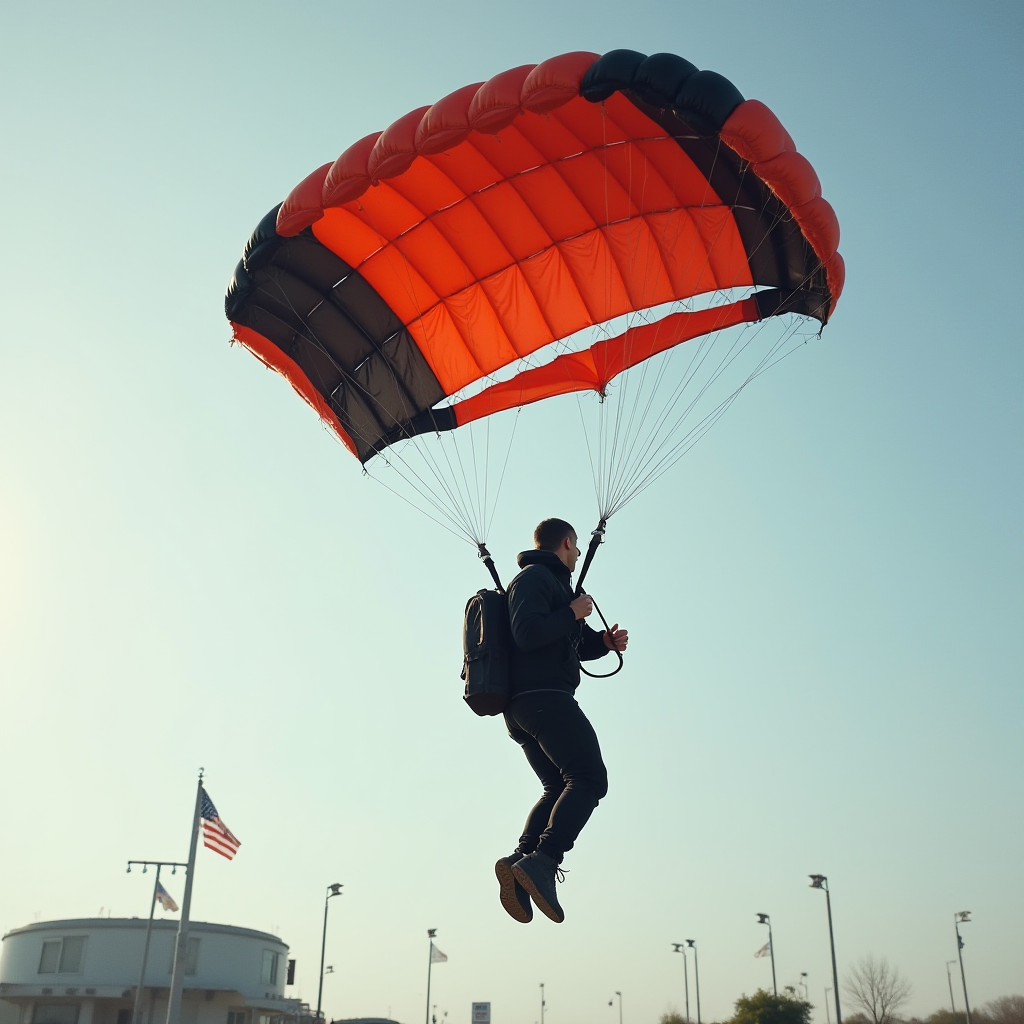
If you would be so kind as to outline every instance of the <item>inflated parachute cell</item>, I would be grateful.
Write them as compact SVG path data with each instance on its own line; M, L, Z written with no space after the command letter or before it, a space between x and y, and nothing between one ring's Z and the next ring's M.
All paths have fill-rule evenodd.
M602 56L578 51L504 72L483 83L469 85L355 143L306 178L256 226L228 289L225 306L236 339L285 376L363 463L388 445L423 432L445 430L504 409L575 390L603 391L615 374L676 344L729 326L794 312L827 322L844 284L838 223L812 168L767 106L744 98L730 81L673 55L616 50ZM747 286L759 288L750 298L693 312L678 312L531 368L449 405L444 400L559 339L627 313L682 299Z

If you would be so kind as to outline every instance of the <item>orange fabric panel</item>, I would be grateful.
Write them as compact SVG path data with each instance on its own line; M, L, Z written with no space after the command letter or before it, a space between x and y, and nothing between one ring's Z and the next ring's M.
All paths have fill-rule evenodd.
M515 260L525 260L552 246L553 240L520 194L508 182L503 182L473 197L472 202L485 218Z
M438 213L433 219L434 226L452 246L456 247L474 277L478 280L503 271L514 262L514 258L479 208L471 201L464 201Z
M440 159L436 160L418 159L405 174L388 180L387 186L399 194L424 217L464 199L467 191L444 173L443 167L444 161Z
M563 355L543 366L525 371L509 381L496 384L480 393L453 406L457 424L461 425L494 413L528 404L561 394L598 389L598 381L590 351Z
M511 184L524 200L546 232L556 241L593 230L598 225L553 166L545 165L512 179Z
M391 124L380 136L368 157L367 170L371 180L375 181L404 173L416 157L415 140L417 128L430 106L423 106L407 113Z
M630 309L630 300L617 264L602 232L595 230L575 238L557 244L588 311L591 323L600 323Z
M252 329L231 321L231 325L234 338L269 368L277 372L286 379L300 397L310 405L320 418L336 435L351 453L358 456L356 445L333 411L299 366L275 344Z
M686 210L677 212L649 214L644 219L657 243L674 291L677 296L691 296L715 290L716 286L715 278L711 269L705 245L692 218Z
M450 296L474 284L475 278L467 264L430 219L424 221L395 241L394 246L428 284L438 297Z
M444 300L452 322L484 376L515 360L518 354L505 333L486 294L479 285L474 285Z
M708 251L708 261L719 288L729 288L753 284L744 246L730 208L723 206L693 208L689 212Z
M407 325L437 305L440 299L411 264L392 245L373 255L359 267L359 272L385 300L398 317Z
M516 354L521 357L556 340L542 313L535 296L518 265L513 266L481 282L481 286L486 294Z
M361 218L346 206L327 209L323 218L315 223L312 228L315 237L334 253L354 267L358 267L373 254L386 246L388 240L372 228Z
M437 304L423 316L409 323L408 330L445 392L451 394L482 376L482 372L454 325L447 308L442 304Z
M565 354L540 367L529 369L504 382L492 386L452 407L458 426L497 412L564 394L587 390L603 391L614 377L626 369L687 340L746 322L756 322L759 318L756 301L750 298L727 305L691 313L675 313L657 322L630 329L614 338L599 342L582 352Z
M552 334L558 338L565 337L592 323L586 306L573 278L558 248L552 247L519 264L525 279L534 295Z
M753 297L730 304L694 312L683 312L672 314L657 322L630 329L615 338L596 343L590 348L601 391L616 376L628 368L685 341L746 322L753 322L759 319L756 301Z
M672 288L672 284L656 239L644 219L638 217L627 221L611 224L601 230L623 279L631 309L642 309L672 300L677 297Z

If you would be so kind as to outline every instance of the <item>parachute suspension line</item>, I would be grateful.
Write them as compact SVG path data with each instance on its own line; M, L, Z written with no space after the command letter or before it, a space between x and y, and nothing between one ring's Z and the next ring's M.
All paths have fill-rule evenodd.
M692 402L667 432L665 436L655 449L631 476L628 488L622 491L616 498L612 511L617 511L643 491L668 470L697 443L727 410L747 385L758 376L797 350L801 346L795 346L781 355L777 353L796 333L799 321L789 327L736 389L692 427L688 432L664 450L672 435L692 408Z

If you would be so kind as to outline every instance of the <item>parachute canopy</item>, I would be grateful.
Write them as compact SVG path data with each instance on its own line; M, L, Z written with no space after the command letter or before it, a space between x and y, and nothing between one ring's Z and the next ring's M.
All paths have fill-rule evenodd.
M602 56L578 51L504 72L410 112L314 171L258 224L228 289L225 306L235 339L284 376L363 464L392 444L426 432L447 431L498 411L570 392L604 389L621 372L689 339L790 312L826 323L844 286L838 223L812 168L768 106L743 97L730 81L674 55L615 50ZM523 364L531 355L586 328L694 296L723 295L747 287L747 296L700 309L679 309L538 365ZM520 367L506 380L493 375L512 365Z

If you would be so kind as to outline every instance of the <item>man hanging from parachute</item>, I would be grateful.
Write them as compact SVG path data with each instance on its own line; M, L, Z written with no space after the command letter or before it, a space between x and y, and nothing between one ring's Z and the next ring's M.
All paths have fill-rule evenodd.
M605 790L597 739L573 699L580 659L626 648L623 630L589 630L582 584L610 518L655 481L703 436L752 380L796 351L827 324L844 285L838 222L810 164L768 106L743 97L730 81L672 54L615 50L603 55L576 51L506 71L410 112L314 171L256 226L227 291L225 307L235 340L285 377L364 468L446 529L474 545L498 588L467 608L466 643L485 670L482 691L468 675L466 701L481 714L501 713L545 786L514 857L497 864L503 906L520 921L532 916L528 894L547 916L561 921L553 871ZM598 523L574 591L568 586L577 551L575 532L563 521L545 521L506 596L485 542L512 445L492 454L504 413L513 438L519 409L571 395L580 414L598 505ZM558 705L567 723L550 742L536 723ZM497 607L508 649L481 640ZM573 652L552 676L556 648L563 655Z

